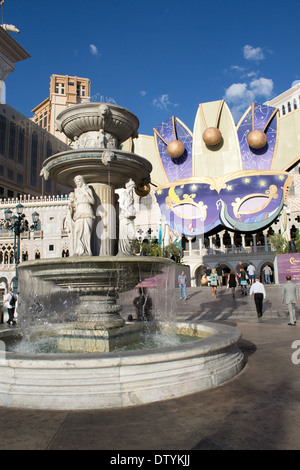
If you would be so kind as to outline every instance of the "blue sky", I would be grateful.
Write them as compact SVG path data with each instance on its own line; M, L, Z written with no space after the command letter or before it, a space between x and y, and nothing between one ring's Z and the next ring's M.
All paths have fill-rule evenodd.
M6 102L28 117L32 116L31 110L49 95L50 76L55 73L90 78L92 100L114 99L115 103L132 111L140 120L139 133L153 135L153 127L175 114L192 130L199 103L225 99L235 118L236 122L252 101L262 103L288 89L300 78L299 57L299 32L300 2L296 0L253 1L249 2L217 0L206 1L198 0L129 0L59 0L44 1L5 0L3 8L4 23L13 24L20 30L20 34L10 33L32 57L16 64L15 71L6 78Z

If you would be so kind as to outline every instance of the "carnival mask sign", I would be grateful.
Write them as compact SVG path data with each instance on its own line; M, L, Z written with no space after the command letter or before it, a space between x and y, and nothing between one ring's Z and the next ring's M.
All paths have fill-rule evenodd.
M286 276L289 275L291 276L293 282L300 283L300 253L290 253L288 254L277 255L276 260L277 264L278 276L278 281L280 285L286 282Z
M178 118L173 116L154 128L154 137L157 155L161 170L156 190L156 197L164 220L174 231L187 236L193 236L224 228L231 230L245 232L256 232L268 226L281 214L292 180L286 168L299 158L299 151L296 134L291 135L288 124L283 117L279 119L278 109L253 102L236 127L229 109L225 102L221 101L200 104L195 121L193 134ZM292 120L300 119L300 113L293 113Z

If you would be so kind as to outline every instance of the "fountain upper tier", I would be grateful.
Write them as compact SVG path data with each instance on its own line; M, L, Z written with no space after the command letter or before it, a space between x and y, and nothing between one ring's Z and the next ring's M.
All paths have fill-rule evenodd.
M96 103L92 102L68 107L57 116L56 123L58 130L64 133L71 141L72 150L52 155L44 161L41 173L46 179L54 180L65 186L74 186L74 177L78 174L82 175L88 184L101 183L118 188L124 187L126 183L131 177L137 186L149 183L152 166L149 161L131 152L125 151L120 148L121 144L128 139L137 137L139 122L136 116L124 108L112 104Z
M58 130L62 132L72 141L79 137L84 133L91 131L97 131L101 130L114 136L121 143L125 141L131 137L134 138L138 137L138 133L139 121L137 117L125 108L112 104L90 102L69 107L62 111L56 118L56 123Z

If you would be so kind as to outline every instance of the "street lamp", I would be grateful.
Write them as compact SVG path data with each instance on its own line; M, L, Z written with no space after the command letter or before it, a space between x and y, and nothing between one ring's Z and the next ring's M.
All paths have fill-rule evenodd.
M25 216L23 213L24 206L19 202L16 206L16 211L17 215L13 214L13 212L9 209L5 209L4 213L6 224L6 228L14 230L14 252L16 272L15 277L13 288L14 293L17 293L18 285L18 273L17 269L20 262L20 234L24 231L32 231L37 230L37 227L39 218L39 214L35 211L32 215L32 219L33 223L29 228L27 221L24 220Z

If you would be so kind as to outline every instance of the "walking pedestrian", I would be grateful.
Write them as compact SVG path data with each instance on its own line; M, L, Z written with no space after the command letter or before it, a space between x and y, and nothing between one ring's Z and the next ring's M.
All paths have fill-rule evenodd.
M232 297L235 298L235 289L237 285L237 277L234 270L231 270L228 276L227 284L228 288L230 288L231 289Z
M255 272L255 268L251 261L247 268L248 275L249 277L249 282L251 286L254 282Z
M207 277L208 285L209 287L210 285L210 276L212 271L210 267L208 265L205 271L206 277Z
M270 276L272 275L272 271L270 267L267 264L263 269L265 279L265 283L268 284L270 284Z
M215 300L216 298L217 291L218 279L218 275L216 269L213 269L210 278L210 280L212 292L212 296Z
M181 300L184 296L184 300L187 300L187 291L186 293L187 278L183 270L179 276L178 275L179 291L180 298Z
M286 282L283 286L283 291L282 302L283 304L287 304L289 313L289 321L288 325L292 326L296 325L296 321L295 304L299 304L299 294L297 285L291 281L291 276L287 274L286 278Z
M263 313L263 301L266 297L266 294L265 289L263 285L260 281L260 278L257 276L255 280L255 283L251 285L250 292L250 298L253 294L254 296L254 300L258 317L259 319L262 317Z
M241 275L240 280L241 290L242 295L247 295L247 291L248 281L246 271L242 267L240 271Z
M216 267L216 271L218 276L218 286L220 287L222 286L222 282L223 272L222 268L219 263Z
M236 267L236 276L238 285L240 285L241 270L242 266L242 262L240 260Z
M15 309L15 305L17 301L17 295L13 293L11 288L9 286L8 291L3 304L5 305L7 303L8 318L8 322L7 320L8 325L16 325L16 322L14 318Z

